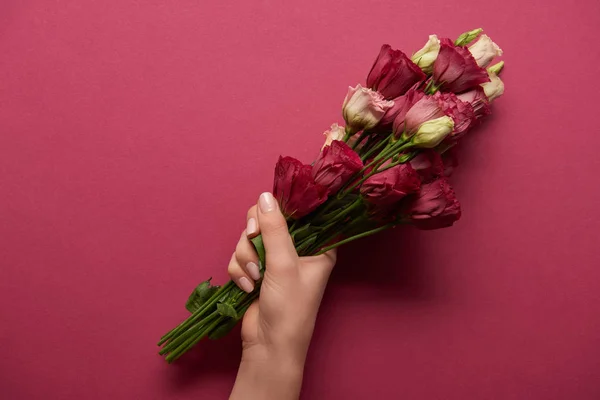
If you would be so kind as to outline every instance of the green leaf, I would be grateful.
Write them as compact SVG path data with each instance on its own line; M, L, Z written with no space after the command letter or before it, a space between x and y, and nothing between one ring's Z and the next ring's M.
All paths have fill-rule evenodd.
M255 237L251 239L250 239L255 248L257 253L259 257L259 260L263 267L265 265L266 255L262 237L263 236L259 235Z
M198 285L190 295L186 303L186 308L192 313L193 313L202 307L215 293L219 288L219 286L212 286L210 282L212 278L207 279L209 280L203 282Z
M217 326L214 330L209 333L208 337L212 340L216 340L221 338L228 334L237 324L239 320L232 318L228 318L222 323Z
M234 318L237 319L238 315L235 309L231 304L225 303L217 303L217 312L222 315L228 317Z

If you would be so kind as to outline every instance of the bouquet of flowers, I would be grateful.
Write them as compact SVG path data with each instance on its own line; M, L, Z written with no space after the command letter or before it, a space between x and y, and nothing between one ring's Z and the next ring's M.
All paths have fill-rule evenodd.
M276 165L273 192L288 223L289 230L299 256L316 255L350 242L402 224L409 224L421 229L436 229L451 226L461 215L460 205L447 179L456 163L453 148L483 117L490 113L490 103L503 94L504 84L498 76L503 67L503 62L490 66L494 58L502 54L500 48L479 28L461 35L456 41L431 35L425 46L410 57L384 44L366 79L366 88L359 84L349 89L342 107L345 127L334 124L325 133L325 143L313 164L308 166L291 157L280 157ZM213 286L209 279L195 288L185 305L191 315L179 325L161 338L159 345L168 362L174 361L205 337L216 339L225 335L236 325L252 302L258 298L260 291L260 279L251 293L244 292L231 281L221 286ZM261 275L267 267L261 235L251 239L260 260Z

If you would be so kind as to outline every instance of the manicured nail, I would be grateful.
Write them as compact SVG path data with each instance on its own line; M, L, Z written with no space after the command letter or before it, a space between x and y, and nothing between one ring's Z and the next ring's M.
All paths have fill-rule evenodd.
M250 293L253 291L254 287L254 286L250 281L249 279L245 277L241 277L238 281L238 284L241 289L248 293Z
M247 222L246 234L248 235L252 235L256 233L257 233L257 223L255 219L254 218L250 218Z
M260 274L258 265L253 262L249 262L246 266L246 269L248 273L255 281L260 279Z
M275 200L272 194L268 192L264 192L266 193L261 194L259 200L259 205L260 209L263 213L267 213L272 211L275 210L276 206Z

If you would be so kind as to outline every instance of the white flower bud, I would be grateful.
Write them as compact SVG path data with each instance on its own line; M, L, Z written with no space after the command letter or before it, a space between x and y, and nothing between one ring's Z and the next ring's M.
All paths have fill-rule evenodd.
M410 59L426 73L431 73L433 68L433 64L437 58L440 48L440 41L436 35L430 35L428 41L423 48L416 52Z
M504 84L500 78L498 77L496 73L492 72L488 72L490 80L490 82L483 83L481 86L483 87L485 94L490 102L501 96L504 92Z
M447 136L454 130L454 122L452 118L448 116L445 116L424 122L418 129L411 142L417 147L424 148L431 148L435 147Z

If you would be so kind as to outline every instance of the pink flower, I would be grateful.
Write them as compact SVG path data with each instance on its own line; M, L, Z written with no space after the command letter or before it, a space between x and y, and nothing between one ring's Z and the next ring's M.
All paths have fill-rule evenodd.
M316 183L327 188L329 194L337 192L352 176L363 168L363 164L360 158L346 143L336 140L331 143L331 145L324 148L315 162L312 171L313 178Z
M491 113L488 99L486 95L482 86L480 85L471 90L457 95L459 99L470 104L473 108L476 118L480 118Z
M437 92L434 96L438 101L446 115L451 116L454 121L454 129L450 136L456 139L462 136L467 130L473 126L476 120L474 109L470 104L459 99L455 94L450 92L448 93Z
M379 126L384 127L388 127L393 124L397 124L399 126L403 126L405 115L411 107L425 95L424 92L416 90L414 86L405 94L394 99L394 106L388 110L380 122Z
M377 91L383 95L386 99L391 99L399 96L403 94L416 83L425 80L426 76L417 65L412 62L404 53L399 50L393 50L390 45L384 44L367 78L367 86L372 89Z
M394 120L394 131L398 137L403 131L409 137L413 135L423 123L444 116L445 114L440 105L437 99L432 96L424 96L411 107L406 113L403 119L400 115Z
M344 128L340 126L336 123L335 123L331 125L330 129L324 132L323 134L326 138L325 142L322 148L323 149L327 146L331 145L332 142L336 140L341 140L344 138L345 132Z
M360 188L360 192L364 199L370 204L379 208L390 206L396 203L408 194L414 193L420 188L420 181L419 176L409 163L405 163L393 167L381 172L375 174L364 181Z
M441 40L440 51L433 68L433 78L438 88L443 91L448 91L458 93L471 89L482 83L489 81L487 72L482 68L478 66L476 61L467 49L459 46L455 46L449 39L445 38Z
M376 126L382 118L388 109L394 105L394 101L385 101L382 95L368 88L364 88L359 84L354 88L350 87L343 104L343 116L347 124L346 131L353 134L361 130L365 130L370 129Z
M404 212L409 222L420 229L428 230L449 227L461 217L461 208L453 190L444 176L430 183L423 184L418 194L408 202L405 206Z
M304 164L298 160L291 157L280 157L275 168L274 186L273 193L278 200L282 213L288 218L298 219L308 214L313 211L320 205L327 200L327 188L314 182L312 174L312 167Z
M410 161L410 164L419 175L422 183L427 183L432 181L443 175L444 169L444 164L442 163L442 159L439 153L435 150L427 149L420 153Z
M479 38L475 43L468 48L470 52L473 56L477 63L480 67L485 68L491 63L494 58L503 54L503 52L496 43L494 43L488 35L482 34Z

